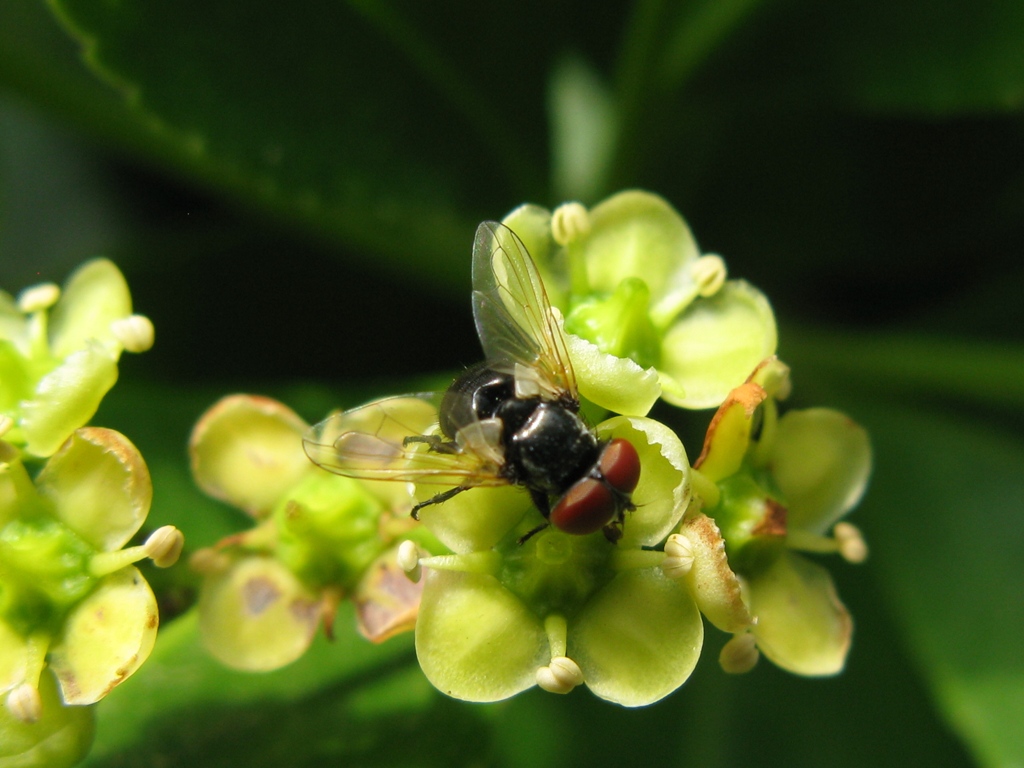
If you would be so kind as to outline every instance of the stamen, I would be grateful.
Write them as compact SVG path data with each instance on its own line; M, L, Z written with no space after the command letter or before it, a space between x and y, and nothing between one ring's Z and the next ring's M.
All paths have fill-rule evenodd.
M56 303L60 297L61 292L60 287L53 283L44 283L24 289L18 297L18 309L27 314L34 313L48 309Z
M577 663L565 655L567 643L567 621L563 615L554 613L548 615L545 620L545 626L552 658L549 665L538 668L536 674L536 681L539 687L553 693L566 694L585 681L582 671Z
M584 676L578 664L570 658L565 656L553 657L548 666L538 668L536 675L536 680L539 687L551 693L566 694L585 681Z
M838 544L838 550L841 556L850 563L857 564L864 562L868 555L868 547L859 529L855 526L847 522L839 522L834 526L833 533Z
M551 221L552 237L558 245L565 246L589 234L591 227L588 210L579 202L570 202L562 205L555 209L552 215Z
M664 547L666 558L661 564L661 568L666 575L674 579L682 578L690 572L694 561L693 547L689 539L684 534L673 534L668 537Z
M113 321L111 325L111 331L127 352L137 353L148 351L154 345L155 331L153 324L148 317L138 314L133 315Z
M403 570L412 582L416 583L421 579L422 571L420 564L421 558L428 554L420 548L413 540L405 540L398 546L396 559L398 566Z
M719 663L725 672L731 674L742 674L750 671L757 664L760 654L756 646L756 641L752 633L735 634L723 647L719 656Z
M0 415L0 437L7 433L15 424L13 418L5 414ZM3 456L0 456L0 461L4 461Z
M152 559L155 566L159 568L166 568L175 564L180 556L183 548L184 536L181 531L170 524L159 528L150 535L143 546L148 550L148 556Z
M143 545L110 552L102 552L93 556L89 564L89 571L92 576L99 578L146 558L153 558L155 566L163 568L173 565L180 555L184 539L183 534L173 526L163 526L152 534Z
M27 723L37 722L41 715L41 698L38 690L39 680L44 668L46 655L49 649L51 638L48 634L36 632L28 636L25 648L24 674L21 683L8 694L6 705L11 714L20 721Z
M718 254L707 254L697 259L690 267L691 275L697 286L697 293L703 297L710 297L717 293L724 284L727 276L727 269L724 260Z
M662 566L666 559L665 553L661 551L636 549L617 549L612 552L609 564L615 571L621 571Z
M501 562L501 556L492 550L460 554L446 555L420 558L419 565L437 570L474 573L493 575L498 572Z
M7 697L6 706L13 717L22 722L28 724L36 723L41 716L41 699L38 689L25 681L11 690Z

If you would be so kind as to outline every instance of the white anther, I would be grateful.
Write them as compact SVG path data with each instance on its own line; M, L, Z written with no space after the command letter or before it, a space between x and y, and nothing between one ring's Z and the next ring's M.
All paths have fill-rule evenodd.
M60 287L53 283L44 283L24 289L18 297L18 308L25 313L31 313L47 309L57 302L61 295Z
M661 565L663 572L671 578L682 578L691 571L694 558L692 544L684 534L671 534L665 544L664 549L666 556Z
M148 556L158 568L166 568L175 564L179 558L183 548L184 534L173 525L167 525L159 528L148 537L144 545Z
M579 202L571 202L561 205L553 211L551 222L552 236L557 244L564 246L589 234L591 227L588 210Z
M413 540L405 540L398 546L396 559L398 565L407 575L411 581L418 582L421 576L421 568L420 563L421 551L418 545Z
M189 557L189 567L195 572L204 575L216 575L226 571L231 567L232 558L225 553L213 547L207 547L196 551Z
M42 701L38 689L28 683L22 683L9 692L6 702L6 707L13 717L24 723L36 723L41 716Z
M756 640L750 632L734 635L723 647L719 656L719 664L725 672L731 674L742 674L750 671L757 664L760 654L756 646Z
M13 418L8 415L4 414L0 416L0 437L7 433L15 424Z
M834 525L833 534L837 542L840 555L850 563L858 564L864 562L868 555L868 548L859 528L847 522L841 522Z
M548 666L537 668L536 679L538 686L549 692L563 694L568 693L585 681L582 671L576 662L565 656L559 656L552 658Z
M154 345L155 331L153 324L148 317L138 314L112 321L111 330L114 335L121 343L126 351L134 353L139 353L147 351Z
M696 284L698 294L703 297L713 296L722 288L727 276L727 268L723 258L715 254L707 254L697 259L690 267L691 275Z

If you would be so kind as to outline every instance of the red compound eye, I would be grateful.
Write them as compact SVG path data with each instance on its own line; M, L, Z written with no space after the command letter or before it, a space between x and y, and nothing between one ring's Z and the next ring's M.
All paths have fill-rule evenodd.
M622 496L628 496L636 488L640 475L640 462L638 454L632 444L623 439L615 439L606 446L598 462L600 478L588 477L574 484L552 509L549 520L552 525L563 532L579 535L590 534L603 528L620 516L622 509L628 506Z
M634 491L639 481L641 468L638 453L631 443L620 438L611 441L606 447L598 463L600 471L606 481L615 489L624 494L629 494Z
M612 521L617 512L616 501L608 485L600 480L587 478L574 484L552 509L549 520L554 527L564 532L577 535L583 535L596 532Z

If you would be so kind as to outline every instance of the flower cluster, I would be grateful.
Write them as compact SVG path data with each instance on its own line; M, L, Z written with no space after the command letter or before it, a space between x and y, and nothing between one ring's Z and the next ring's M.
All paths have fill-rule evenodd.
M154 643L158 621L156 599L134 563L148 557L160 568L174 564L183 546L183 537L172 525L155 530L140 545L125 547L145 523L152 496L151 477L140 453L128 439L114 430L85 426L117 376L117 361L122 351L143 351L153 344L153 327L145 317L132 314L130 297L123 276L111 262L99 258L80 267L62 290L51 283L27 289L16 299L0 291L0 689L6 705L0 716L2 756L38 757L44 764L69 764L89 746L92 712L66 713L60 705L89 705L102 698L143 664Z
M201 633L209 652L228 666L249 671L269 670L288 664L303 654L321 625L330 637L339 601L350 597L357 607L360 632L376 643L413 627L421 590L396 565L397 542L416 538L424 547L438 548L435 539L408 516L413 502L408 488L392 483L367 483L327 473L313 465L302 450L302 438L309 427L287 406L265 397L232 394L211 407L196 425L190 443L193 476L204 491L248 513L256 526L193 554L191 565L204 576L199 603Z
M853 563L865 559L866 548L856 528L839 520L862 495L872 461L865 431L840 414L824 408L778 414L777 403L789 392L788 368L775 358L777 336L772 307L756 287L728 277L723 258L700 252L685 222L663 199L648 193L629 190L588 210L573 202L553 211L525 204L503 220L530 252L540 279L552 305L543 327L553 327L571 360L585 412L603 445L622 438L636 450L641 469L621 531L574 535L552 527L520 487L454 488L437 504L438 485L421 483L415 470L395 471L393 463L423 461L402 434L429 453L463 449L440 441L438 423L446 416L421 397L392 398L369 412L387 415L344 450L358 462L337 465L342 474L409 480L400 484L338 477L304 462L297 444L306 426L281 404L252 398L229 398L203 417L193 441L193 467L201 486L253 514L258 525L199 555L195 565L208 574L200 607L208 646L228 664L252 670L278 666L298 656L342 595L352 595L363 610L363 632L375 640L414 626L419 664L436 688L456 698L480 702L504 699L534 685L563 694L583 684L600 697L629 707L657 702L683 684L699 661L705 621L730 635L719 660L731 673L750 670L761 653L783 668L805 675L833 674L843 668L852 625L825 569L800 553L838 552ZM647 416L658 399L684 409L718 408L694 466L673 429ZM514 291L477 296L481 311L518 318L526 315ZM393 574L404 569L422 592L399 589ZM387 616L384 632L367 631L366 614ZM366 591L367 574L377 574L377 592ZM316 448L330 450L333 438L320 435ZM482 236L505 231L491 224Z

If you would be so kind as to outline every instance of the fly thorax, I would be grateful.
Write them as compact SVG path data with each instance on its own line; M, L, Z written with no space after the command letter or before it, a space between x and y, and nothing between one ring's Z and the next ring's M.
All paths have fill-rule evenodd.
M518 481L528 488L545 492L550 495L560 495L591 470L599 457L599 443L595 435L575 413L555 404L542 402L534 405L532 411L506 442L506 461L514 465L519 475Z

